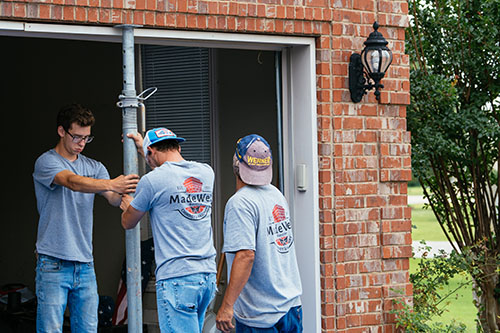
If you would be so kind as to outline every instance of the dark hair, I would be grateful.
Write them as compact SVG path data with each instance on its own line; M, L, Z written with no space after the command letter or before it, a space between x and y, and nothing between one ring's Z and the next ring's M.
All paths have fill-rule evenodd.
M232 165L233 169L233 173L237 176L240 177L239 170L239 160L237 158L236 154L237 153L233 154L233 161Z
M153 147L159 151L179 150L180 145L179 145L178 141L170 139L166 139L168 140L163 140L150 145L150 147Z
M75 123L82 127L93 126L95 122L95 119L90 109L86 108L79 104L69 104L61 108L57 116L57 127L62 126L67 132L73 123Z

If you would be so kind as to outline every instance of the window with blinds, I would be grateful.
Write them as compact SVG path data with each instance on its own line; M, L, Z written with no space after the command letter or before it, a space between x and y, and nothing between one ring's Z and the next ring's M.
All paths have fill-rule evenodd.
M182 145L182 155L187 160L193 160L211 164L211 132L209 73L209 49L199 48L149 45L143 45L141 49L142 77L143 88L158 87L157 92L146 101L146 130L158 127L165 127L173 131L179 136L187 139Z

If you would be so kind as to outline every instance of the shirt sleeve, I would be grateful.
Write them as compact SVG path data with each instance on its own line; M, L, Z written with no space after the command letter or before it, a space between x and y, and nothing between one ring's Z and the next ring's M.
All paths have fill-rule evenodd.
M153 190L148 178L145 176L140 179L140 180L137 186L134 198L131 203L132 207L140 211L145 212L150 210L153 197Z
M110 177L109 173L104 165L100 162L98 162L98 164L96 174L96 179L110 179Z
M226 207L224 219L224 241L223 252L236 252L240 250L256 250L257 217L255 211L249 203L242 200L230 200Z
M54 158L48 154L44 154L38 158L35 164L33 176L34 180L39 183L51 190L55 189L57 185L53 182L56 175L60 172L67 169L58 159Z

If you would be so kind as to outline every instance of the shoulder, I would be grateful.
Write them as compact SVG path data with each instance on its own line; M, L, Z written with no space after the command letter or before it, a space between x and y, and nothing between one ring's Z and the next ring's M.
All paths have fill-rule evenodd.
M211 182L215 179L215 174L211 166L208 164L195 161L185 161L187 164L187 166L192 173L197 175L204 179L209 181Z
M284 196L283 194L278 188L271 184L263 186L263 188L275 194L280 196Z
M194 162L196 163L202 166L202 167L213 171L212 167L208 164L206 163L198 162Z
M102 168L106 169L103 163L94 159L81 154L80 153L79 158L81 163L92 167L95 168Z
M286 205L288 204L286 198L280 190L273 185L271 184L263 187L263 190L266 191L268 197L273 201Z
M51 149L41 154L36 160L37 164L39 162L41 162L54 159L58 157L57 156L58 154L53 150L55 149Z
M162 168L158 167L154 169L141 176L138 185L139 186L143 187L141 188L148 187L160 187L164 186L167 181L168 184L171 174L169 171L164 168Z
M207 172L209 172L213 174L214 172L212 168L209 164L195 161L186 161L193 167L194 167L198 168Z
M234 205L252 207L264 207L274 202L282 204L286 204L286 200L284 196L277 188L272 185L259 186L255 186L247 185L242 188L237 192L230 198L234 203Z
M254 202L253 189L249 186L245 186L237 191L236 193L231 196L227 203L227 207L232 207L251 206Z
M63 159L52 149L52 150L47 151L42 154L36 159L35 163L35 167L43 167L49 165L54 165L58 163L63 163Z
M146 185L144 184L149 184L151 183L151 179L156 177L156 176L160 171L158 170L156 170L160 168L156 168L145 174L140 177L139 184Z
M158 181L150 180L152 179L151 177L154 170L144 175L140 178L136 188L136 195L133 199L137 198L139 193L148 193L154 190L159 182L158 178L152 178Z
M92 158L86 156L82 154L81 154L77 157L82 160L80 161L82 162L90 164L102 164L102 163Z

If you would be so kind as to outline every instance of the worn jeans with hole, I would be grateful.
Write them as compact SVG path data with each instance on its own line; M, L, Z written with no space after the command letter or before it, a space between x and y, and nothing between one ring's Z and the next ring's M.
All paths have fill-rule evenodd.
M258 328L247 326L241 323L236 320L236 332L239 333L299 333L303 331L302 322L302 306L297 306L291 308L273 327L267 328Z
M157 297L157 308L160 328L162 333L201 333L206 311L210 303L213 299L217 290L216 283L216 275L213 273L199 273L175 278L161 280L156 283Z
M86 263L64 260L41 254L39 254L36 269L37 320L37 332L63 332L63 327L64 313L67 305L69 307L70 317L71 331L75 333L97 332L98 318L97 312L98 306L98 296L96 279L93 262Z

